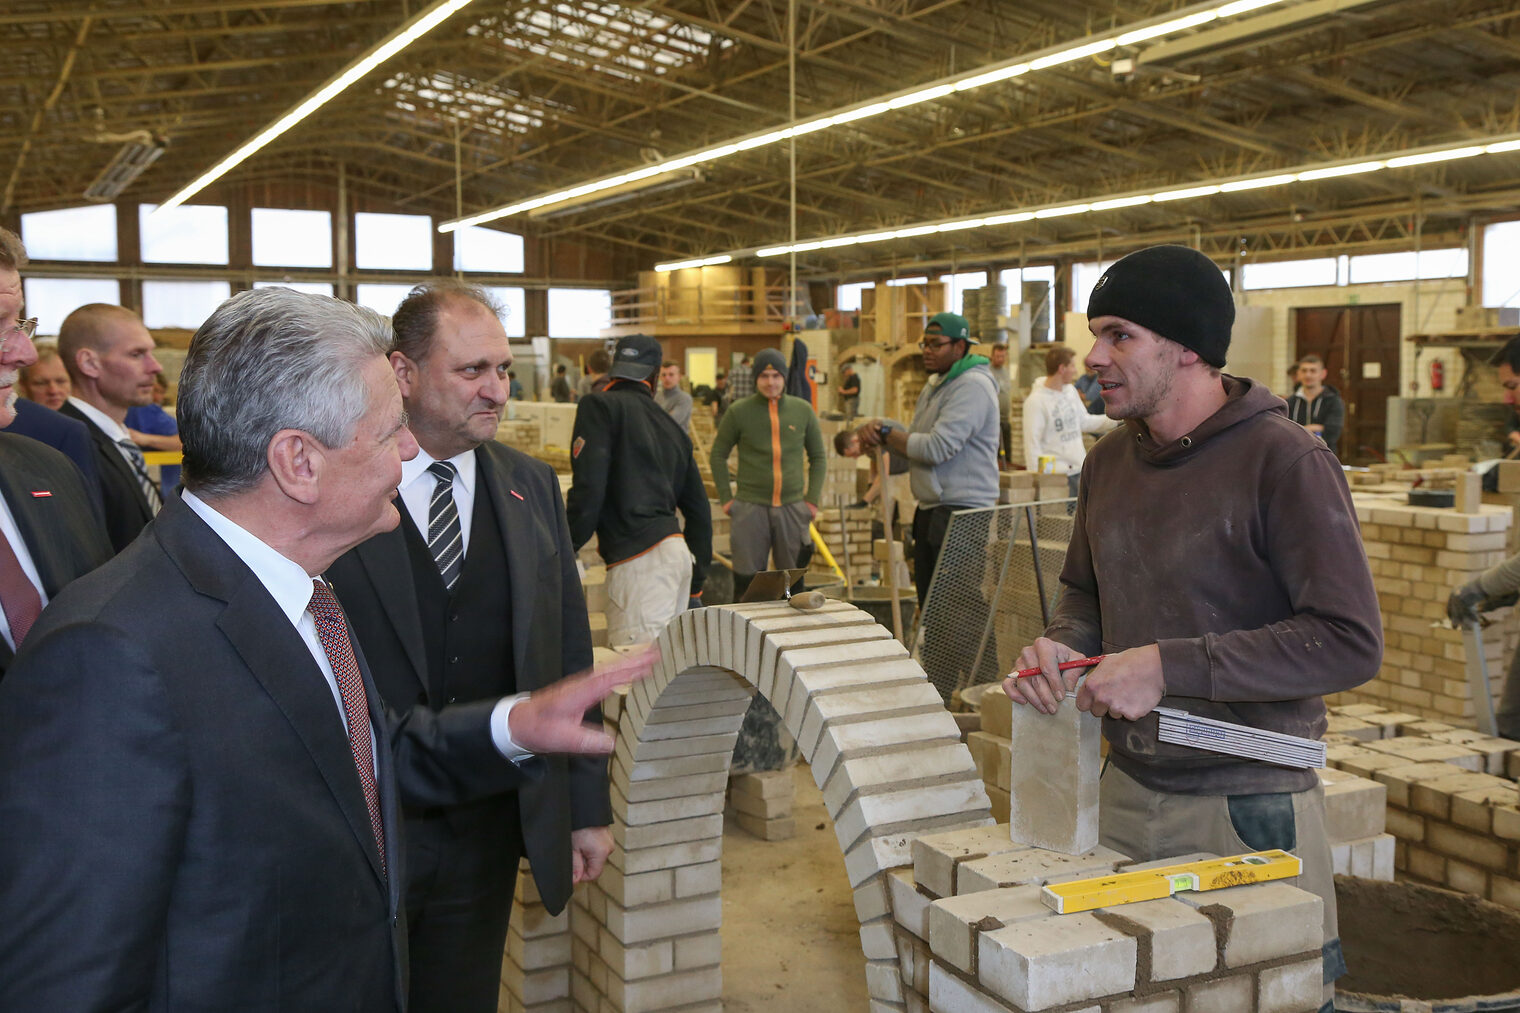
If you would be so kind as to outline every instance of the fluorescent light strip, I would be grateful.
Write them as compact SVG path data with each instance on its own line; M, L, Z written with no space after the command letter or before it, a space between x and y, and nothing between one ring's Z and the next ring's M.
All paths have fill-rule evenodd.
M439 0L435 4L404 24L365 55L361 57L199 177L158 206L153 214L178 206L295 126L380 65L432 30L468 4L472 0Z
M931 85L874 100L869 103L795 122L787 127L753 134L711 149L680 157L638 170L650 175L711 161L831 127L835 127L1023 75L1032 71L1067 65L1124 46L1170 34L1279 3L1287 0L1234 0L1175 17L1162 17L1072 45L1039 51L946 79ZM630 173L596 180L571 189L553 192L439 224L440 233L508 217L603 190L638 177Z
M703 258L698 258L675 262L656 264L654 269L658 272L666 272L728 263L732 260L732 256L724 254Z
M1015 210L983 217L914 224L894 229L822 239L811 239L792 246L782 245L735 252L731 256L753 256L764 258L842 246L862 245L876 242L1111 210L1121 208L1253 190L1471 157L1520 151L1520 135L1508 135L1485 143L1411 150L1384 158L1307 166L1288 171L1247 176L1147 193L1122 194L1091 201Z

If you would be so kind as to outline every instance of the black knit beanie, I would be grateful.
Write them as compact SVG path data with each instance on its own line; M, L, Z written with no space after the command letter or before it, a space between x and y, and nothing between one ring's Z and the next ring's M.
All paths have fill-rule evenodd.
M1098 280L1088 301L1088 320L1107 315L1117 316L1139 325L1196 352L1205 362L1217 368L1225 365L1235 313L1233 295L1219 268L1207 256L1189 248L1176 245L1161 245L1137 251L1117 261Z

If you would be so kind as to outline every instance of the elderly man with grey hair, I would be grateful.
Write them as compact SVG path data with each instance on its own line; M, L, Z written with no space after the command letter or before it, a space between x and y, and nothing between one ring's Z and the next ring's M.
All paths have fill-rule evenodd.
M417 453L386 352L392 338L386 318L336 300L273 289L244 292L222 305L195 334L180 383L185 488L126 552L65 590L37 621L0 691L0 1009L404 1009L406 958L400 806L449 805L514 787L534 777L539 753L607 753L611 737L581 719L611 688L648 670L649 657L561 681L526 696L399 714L384 708L340 606L321 575L337 555L399 522L393 500L403 461Z

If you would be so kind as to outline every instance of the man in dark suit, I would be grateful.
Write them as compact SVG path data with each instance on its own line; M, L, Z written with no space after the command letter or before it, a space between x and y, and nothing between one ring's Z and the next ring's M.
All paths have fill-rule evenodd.
M590 664L592 653L587 615L556 476L548 466L493 440L508 393L510 346L495 306L482 290L455 283L415 288L392 316L395 338L390 358L420 452L404 466L397 499L401 525L358 546L329 569L388 706L441 706L531 690ZM405 811L409 874L406 896L412 959L410 1009L415 1013L495 1013L501 965L518 860L526 854L545 905L557 913L567 902L573 882L597 877L612 846L606 764L599 760L550 758L544 778L516 791L455 809L413 808Z
M7 433L28 438L50 446L71 460L80 471L89 495L99 510L103 511L103 500L94 444L89 431L85 424L26 398L17 398L14 405L14 419L5 429Z
M105 562L112 554L98 516L98 503L92 502L79 472L61 454L33 440L0 433L0 679L44 606L71 581ZM25 264L25 253L18 236L0 227L0 427L13 426L17 405L31 404L16 397L14 388L19 370L37 360L31 338L36 321L22 318L23 291L18 269Z
M127 551L67 588L36 624L0 689L0 1003L0 1010L402 1010L405 1005L405 921L399 917L404 876L400 807L457 804L533 780L542 752L606 753L611 737L582 717L613 686L648 668L648 659L569 679L526 696L399 714L384 707L329 586L317 577L340 554L399 521L391 502L404 460L416 453L385 351L391 335L385 318L344 302L277 289L247 291L223 304L196 333L180 384L185 491Z
M129 545L162 505L161 493L146 467L142 452L127 433L124 422L128 407L152 403L154 376L163 369L152 355L156 343L139 318L128 309L104 304L88 304L72 311L60 326L59 353L68 371L74 393L59 412L85 424L94 443L103 496L108 534L117 552Z

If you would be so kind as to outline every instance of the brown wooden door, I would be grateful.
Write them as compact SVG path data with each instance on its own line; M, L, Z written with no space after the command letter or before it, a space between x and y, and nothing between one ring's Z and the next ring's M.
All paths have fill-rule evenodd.
M1296 356L1316 354L1326 361L1327 384L1335 386L1346 405L1345 423L1335 451L1346 464L1369 464L1386 456L1387 398L1398 395L1401 309L1398 304L1296 308L1295 313Z

